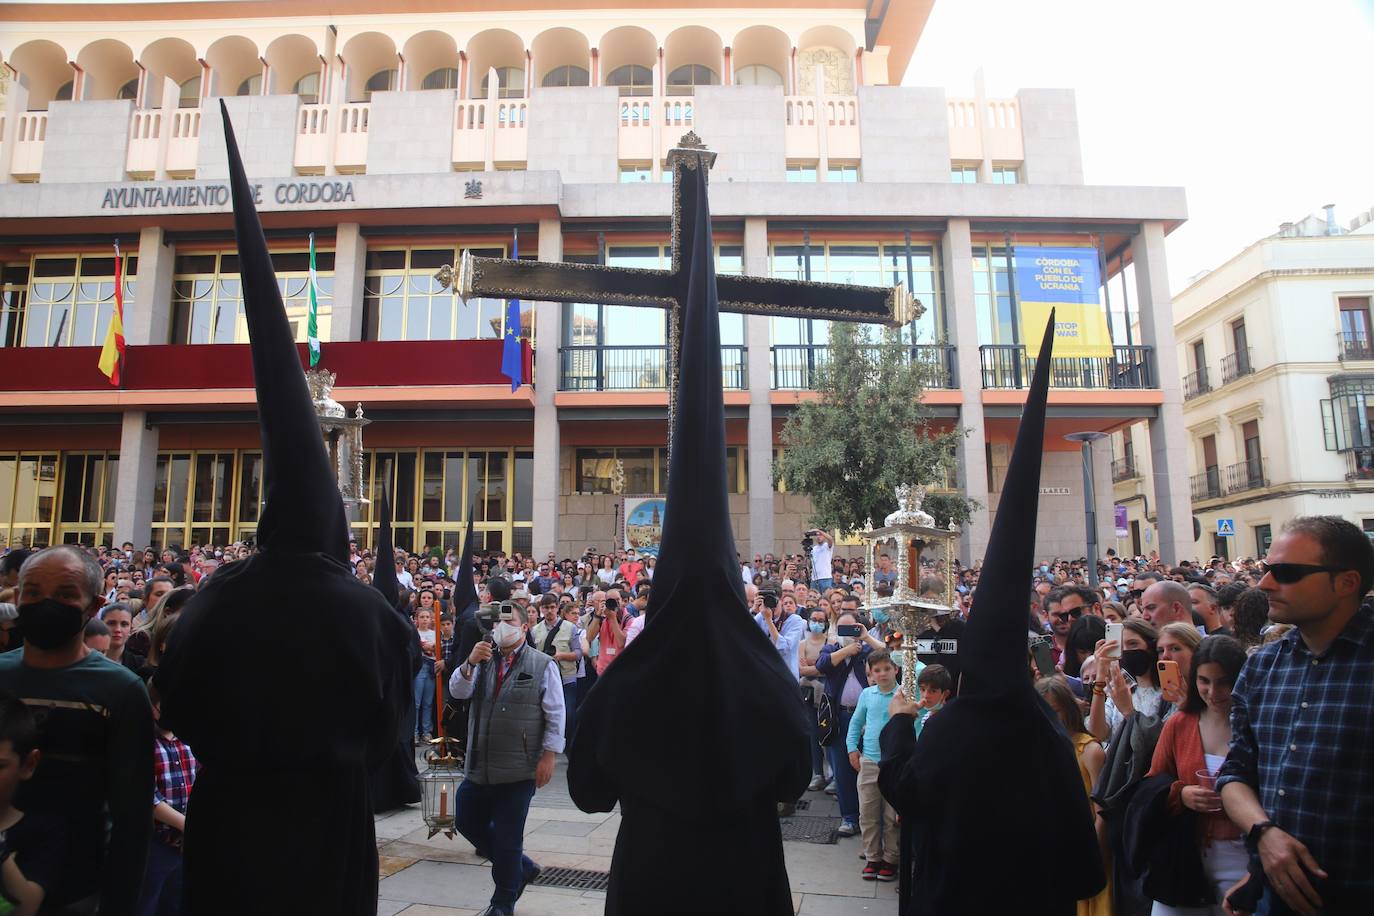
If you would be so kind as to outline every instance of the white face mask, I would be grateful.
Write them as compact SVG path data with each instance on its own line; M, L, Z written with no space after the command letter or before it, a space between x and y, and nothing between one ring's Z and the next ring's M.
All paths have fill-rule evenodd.
M837 639L842 647L847 647L854 643L854 637L846 636L842 636Z
M505 621L499 621L494 628L494 636L499 646L503 648L513 645L524 638L524 631L522 627Z

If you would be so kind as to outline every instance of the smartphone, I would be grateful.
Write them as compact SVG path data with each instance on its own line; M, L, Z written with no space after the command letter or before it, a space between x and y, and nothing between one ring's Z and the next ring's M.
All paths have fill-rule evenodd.
M1177 663L1171 660L1162 660L1157 662L1157 667L1159 684L1161 691L1169 691L1170 689L1181 690L1182 684Z
M1038 641L1031 646L1034 661L1041 677L1050 677L1056 674L1051 643L1047 641Z
M1121 645L1124 633L1124 627L1122 623L1107 622L1106 626L1105 637L1106 641L1117 641L1117 646L1107 657L1118 659L1121 657Z
M851 624L847 625L837 625L837 635L843 637L851 637L858 638L861 634L861 627L857 624Z

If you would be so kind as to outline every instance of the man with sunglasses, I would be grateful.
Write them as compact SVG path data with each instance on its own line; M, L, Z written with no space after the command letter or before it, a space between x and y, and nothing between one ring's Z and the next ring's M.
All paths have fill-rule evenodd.
M1270 548L1258 586L1268 596L1271 621L1294 625L1286 635L1249 656L1232 692L1232 744L1216 783L1227 815L1244 833L1246 848L1262 868L1265 882L1246 879L1232 888L1231 912L1312 916L1367 912L1374 895L1374 833L1374 743L1368 738L1374 726L1374 610L1361 604L1374 582L1374 547L1359 528L1338 516L1312 516L1293 519Z
M1053 656L1056 665L1062 664L1067 638L1073 623L1086 613L1101 617L1101 598L1088 588L1077 585L1069 585L1051 591L1045 599L1048 610L1048 620L1054 640Z

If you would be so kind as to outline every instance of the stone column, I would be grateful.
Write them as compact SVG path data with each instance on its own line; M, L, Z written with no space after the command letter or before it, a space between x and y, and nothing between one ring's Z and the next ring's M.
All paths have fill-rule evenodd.
M6 128L3 139L0 143L0 183L12 182L11 169L15 146L18 134L19 119L27 110L29 91L24 78L15 72L8 81L4 109Z
M186 341L171 341L172 283L176 251L173 246L165 242L165 231L160 227L144 227L140 233L138 249L138 269L134 287L135 293L133 307L125 310L125 335L127 345L182 343Z
M152 500L154 489L158 442L158 429L148 427L146 412L137 410L127 410L123 416L116 491L116 502L112 543L119 544L127 540L139 547L149 544L151 539Z
M1110 437L1092 444L1092 464L1096 501L1095 505L1097 526L1098 558L1104 557L1107 549L1116 545L1117 541L1115 532L1114 513L1115 498L1114 487L1111 477L1112 440Z
M740 546L741 555L762 554L775 551L774 510L774 490L772 480L773 431L771 397L772 379L770 345L770 318L752 315L745 317L749 392L748 425L748 474L749 544ZM744 274L754 276L769 276L767 221L762 217L750 217L745 219L744 238Z
M337 226L335 245L335 261L330 334L326 344L331 341L362 341L362 326L366 249L366 242L357 223L341 223Z
M941 255L946 294L944 305L950 342L956 346L957 384L961 394L960 421L967 433L960 441L958 452L959 484L965 495L978 503L961 538L961 561L967 564L982 558L987 546L990 529L989 498L979 342L974 298L970 223L967 219L950 219L942 240Z
M534 366L535 383L532 548L533 555L539 557L558 550L560 487L560 432L556 401L559 378L559 357L562 338L561 331L562 303L538 302L532 304L535 310L535 338L538 349ZM563 246L560 220L556 219L540 219L539 229L538 256L540 261L557 262L562 260Z
M1157 517L1158 549L1162 560L1171 564L1196 557L1199 551L1192 535L1187 449L1188 434L1182 418L1182 393L1168 282L1164 227L1160 221L1149 221L1142 224L1132 243L1142 343L1152 347L1156 382L1164 397L1156 416L1148 422Z

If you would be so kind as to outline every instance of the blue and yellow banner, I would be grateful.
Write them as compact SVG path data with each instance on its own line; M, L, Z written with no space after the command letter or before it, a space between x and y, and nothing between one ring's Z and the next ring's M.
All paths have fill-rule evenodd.
M1056 309L1054 356L1067 358L1110 357L1114 354L1106 314L1099 300L1100 275L1097 249L1093 248L1016 246L1013 251L1017 297L1020 307L1021 333L1028 357L1036 358L1050 310Z

